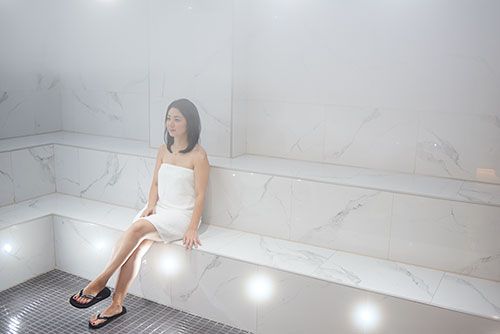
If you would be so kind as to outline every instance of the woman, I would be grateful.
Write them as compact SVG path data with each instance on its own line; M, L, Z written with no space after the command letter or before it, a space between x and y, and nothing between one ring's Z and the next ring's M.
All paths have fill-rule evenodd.
M201 245L197 233L201 217L210 167L205 150L198 143L201 128L198 110L192 102L186 99L180 99L172 102L168 107L166 112L164 138L167 144L162 144L159 148L151 187L147 204L135 217L132 224L124 233L116 244L110 261L104 271L79 292L70 298L70 304L78 308L87 308L110 296L111 292L105 285L116 270L121 268L110 306L89 320L89 328L99 328L127 312L123 302L127 291L140 269L141 259L155 241L169 242L175 240L183 239L183 243L187 249Z

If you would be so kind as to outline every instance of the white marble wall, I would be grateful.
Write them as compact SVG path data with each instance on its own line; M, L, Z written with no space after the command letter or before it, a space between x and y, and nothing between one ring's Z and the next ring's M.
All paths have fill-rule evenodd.
M198 108L202 124L201 143L210 154L230 157L231 134L232 34L232 2L228 0L207 1L139 1L135 0L113 1L75 1L51 0L43 4L32 0L0 4L2 12L0 29L4 47L10 52L0 54L0 138L19 136L63 129L69 131L148 141L154 148L163 142L164 119L167 105L175 99L184 97L192 100ZM37 53L31 59L23 54L27 51Z
M4 152L0 152L0 206L6 205L47 194L57 192L138 209L142 208L147 203L153 175L155 159L115 153L56 144Z
M48 216L42 218L0 229L0 244L2 248L0 250L0 291L16 285L51 270L55 268L54 251L54 233L53 229L52 216Z
M92 279L99 275L108 263L111 258L114 246L124 232L104 226L71 219L64 217L54 216L53 221L55 252L55 267L66 272L74 274L88 279ZM115 285L118 276L116 272L110 280L109 285Z
M64 130L117 137L129 138L148 141L149 137L148 66L148 2L131 0L119 1L69 1L57 0L55 26L57 26L56 38L59 43L59 56L58 63L64 88L62 96L62 124Z
M55 192L56 187L55 172L54 149L54 145L41 146L24 149L4 152L0 152L0 206L10 204L43 195Z
M65 193L85 198L141 209L147 202L151 185L155 163L154 159L74 147L62 145L55 145L56 158L55 163L57 192Z
M207 223L279 238L386 259L500 281L500 249L497 242L500 231L500 207L444 200L329 184L305 180L212 168L209 183L207 203L203 222Z
M0 85L4 88L0 88L0 138L18 137L18 136L38 134L60 130L61 126L60 97L59 79L53 74L45 74L41 71L33 72L28 74L23 82L18 82L23 88L10 88L12 81L5 81L5 75L0 72Z
M468 316L459 315L448 310L430 306L421 303L405 301L385 295L381 295L309 278L269 268L263 267L261 271L274 282L272 298L258 305L257 324L257 334L291 333L356 333L416 333L493 333L498 327L498 323L494 321L486 323ZM373 312L364 314L374 320L375 326L361 326L356 315L359 307L367 304Z
M500 280L500 245L498 241L500 234L500 207L488 206L412 196L400 194L395 194L393 208L389 258L398 261L422 265L435 268L445 268L449 271L463 274Z
M156 147L163 141L163 123L167 105L176 98L188 97L198 106L202 122L201 142L210 154L229 157L247 153L489 182L500 183L500 146L498 89L500 85L499 43L495 43L500 27L496 15L500 8L496 0L430 3L401 4L386 0L348 5L340 1L317 0L313 2L265 0L166 1L75 1L51 0L42 4L32 0L2 4L1 28L5 51L0 56L0 138L65 129L71 131L143 140Z
M494 0L402 3L386 0L350 3L322 0L310 2L298 1L237 0L234 9L233 92L233 155L248 153L455 178L500 183L500 101L497 96L500 84L499 2Z
M147 141L155 148L163 142L164 120L167 106L175 99L184 97L192 100L198 108L202 124L201 143L211 155L229 156L230 147L231 91L231 34L232 10L231 1L225 0L209 1L140 1L90 2L81 0L71 2L61 1L58 9L60 30L58 37L62 47L60 64L64 89L62 97L63 130L135 139Z
M60 95L60 80L57 71L54 66L54 43L51 25L53 4L52 0L42 2L30 0L13 2L9 1L0 3L0 39L2 43L0 55L0 138L14 137L55 131L61 129Z
M15 194L14 192L15 188L14 179L12 172L11 156L11 152L0 152L0 189L3 189L0 193L0 206L14 203L15 198Z
M170 1L150 0L150 134L151 144L156 147L163 141L164 120L168 104L175 99L188 98L197 106L202 124L200 142L209 154L230 157L231 134L232 36L232 0L191 1L177 0Z

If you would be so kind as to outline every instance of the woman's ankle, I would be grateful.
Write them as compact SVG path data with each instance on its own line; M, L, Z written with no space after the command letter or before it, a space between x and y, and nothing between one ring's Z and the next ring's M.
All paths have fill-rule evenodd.
M109 280L105 278L101 275L100 275L94 279L94 283L101 288L101 289L105 287L108 281Z
M113 293L112 296L112 301L111 305L114 306L122 306L123 304L124 296L122 295L118 295L115 293Z

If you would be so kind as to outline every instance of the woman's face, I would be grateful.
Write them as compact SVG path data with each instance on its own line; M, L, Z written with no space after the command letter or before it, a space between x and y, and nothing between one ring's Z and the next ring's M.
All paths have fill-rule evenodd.
M172 137L177 138L184 136L186 134L187 126L187 121L180 111L173 107L167 112L167 118L165 126L166 126L167 130Z

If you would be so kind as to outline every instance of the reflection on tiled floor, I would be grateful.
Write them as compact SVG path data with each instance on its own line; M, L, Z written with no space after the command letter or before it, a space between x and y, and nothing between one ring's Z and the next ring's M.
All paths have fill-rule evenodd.
M176 333L181 334L194 333L198 334L233 333L250 333L217 322L206 319L128 294L124 303L128 312L121 317L114 320L104 327L97 329L88 329L88 320L92 314L96 314L108 306L111 301L111 297L87 309L78 309L71 306L68 301L70 296L78 291L88 283L88 281L59 270L53 270L9 289L0 292L0 333L4 334L31 333L153 333Z

